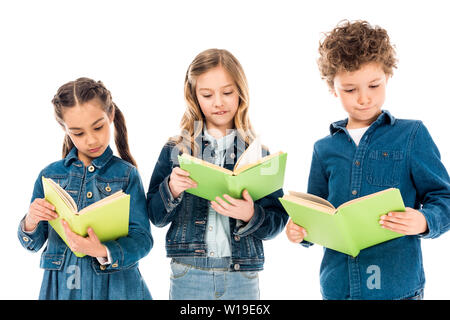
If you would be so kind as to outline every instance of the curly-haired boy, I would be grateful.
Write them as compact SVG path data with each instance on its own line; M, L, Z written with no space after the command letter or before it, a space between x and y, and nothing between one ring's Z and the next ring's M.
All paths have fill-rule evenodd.
M421 121L396 119L387 111L382 109L384 103L386 86L396 67L395 50L391 44L386 30L363 21L343 21L323 38L319 46L320 57L318 63L322 78L326 80L330 90L340 101L341 105L348 114L348 118L331 124L330 135L316 142L314 147L307 192L325 198L336 207L347 201L392 187L400 189L406 208L406 212L391 212L380 217L381 227L406 235L365 249L356 258L325 248L320 270L321 293L324 299L422 299L425 280L422 261L421 238L436 238L450 229L450 178L440 159L440 154L427 129ZM287 236L293 242L302 242L308 246L303 240L306 231L289 220L286 230Z

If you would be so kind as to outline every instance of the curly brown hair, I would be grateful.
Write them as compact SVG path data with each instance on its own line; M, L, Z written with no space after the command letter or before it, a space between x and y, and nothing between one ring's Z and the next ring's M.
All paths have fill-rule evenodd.
M319 42L319 55L318 64L322 79L326 80L331 90L334 90L334 78L336 74L342 71L352 72L360 69L363 64L370 62L380 62L385 73L391 77L393 74L393 68L396 68L395 48L391 44L386 30L378 26L372 26L366 21L359 20L351 22L347 20L343 20L330 32L325 34L325 38Z

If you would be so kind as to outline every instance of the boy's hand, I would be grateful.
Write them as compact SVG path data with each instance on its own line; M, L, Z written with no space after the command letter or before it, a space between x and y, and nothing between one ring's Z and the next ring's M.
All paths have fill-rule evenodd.
M47 221L55 219L59 216L55 211L55 207L49 202L42 198L36 198L30 205L28 213L25 218L24 225L24 231L28 232L34 230L40 221Z
M216 201L211 201L211 207L217 212L222 215L227 216L247 222L253 217L254 213L254 204L252 199L250 195L247 190L243 190L243 199L236 199L226 194L222 196L230 203L228 203L219 197L216 197Z
M174 167L171 173L169 180L169 188L172 195L174 199L179 197L179 195L187 189L193 188L197 188L197 183L188 177L190 173L178 167Z
M386 215L380 216L380 223L382 227L402 234L409 235L415 235L420 234L426 232L428 228L426 220L423 214L419 211L412 208L407 207L404 212L390 212Z
M72 231L66 221L62 220L62 224L66 234L68 244L72 251L82 253L94 257L107 257L107 252L106 248L100 241L96 235L92 228L89 227L87 231L89 236L84 237L80 236Z
M299 243L303 241L304 237L308 236L307 235L306 230L302 227L299 226L292 221L292 219L289 219L289 221L286 226L286 234L289 240L294 243Z

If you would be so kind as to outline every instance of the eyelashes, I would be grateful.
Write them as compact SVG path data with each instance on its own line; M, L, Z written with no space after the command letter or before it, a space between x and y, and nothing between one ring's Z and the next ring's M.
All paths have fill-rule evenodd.
M355 92L356 89L354 88L350 89L342 90L347 93L351 93ZM378 84L376 85L370 85L369 88L371 89L375 89L379 87L380 85Z
M223 92L223 95L228 96L234 93L234 91L231 91L227 92ZM207 99L208 98L212 97L212 95L210 94L202 94L202 97Z
M79 133L72 133L73 135L77 137L81 137L84 133L85 132L81 132ZM102 125L93 129L96 131L101 131L99 130L103 129L104 125Z

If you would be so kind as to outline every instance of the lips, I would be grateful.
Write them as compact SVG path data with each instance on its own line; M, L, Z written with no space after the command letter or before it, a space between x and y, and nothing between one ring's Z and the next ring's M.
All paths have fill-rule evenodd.
M90 153L94 153L98 152L101 148L102 147L99 147L90 149L89 150Z
M223 115L227 113L229 111L221 111L217 112L214 112L213 115Z

